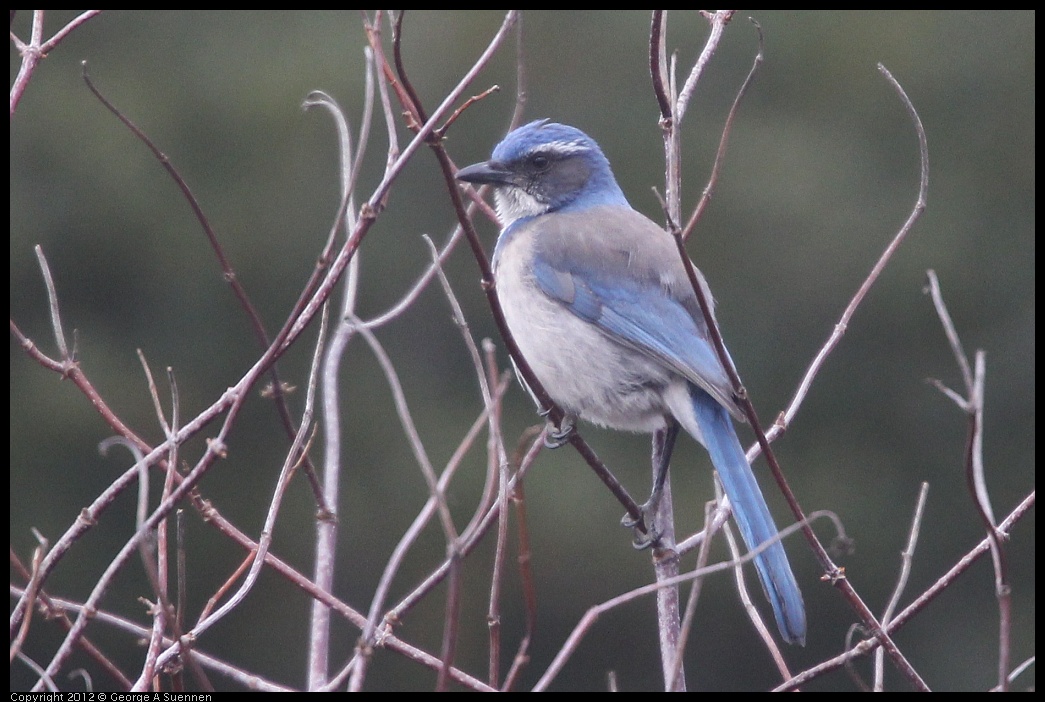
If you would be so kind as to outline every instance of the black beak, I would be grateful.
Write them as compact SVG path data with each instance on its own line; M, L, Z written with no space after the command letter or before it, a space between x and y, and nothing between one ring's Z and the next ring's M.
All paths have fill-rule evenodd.
M474 164L461 169L456 173L455 178L462 181L478 184L488 183L497 185L510 184L512 175L502 164L496 161L488 161Z

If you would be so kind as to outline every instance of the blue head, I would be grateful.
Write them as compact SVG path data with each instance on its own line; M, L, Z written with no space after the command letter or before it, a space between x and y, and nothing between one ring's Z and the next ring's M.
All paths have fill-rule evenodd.
M455 176L462 181L494 184L498 211L505 227L520 218L536 216L550 212L584 208L608 204L630 207L615 179L608 161L595 141L575 127L550 122L546 119L531 122L509 133L495 148L489 161L478 163L460 170Z

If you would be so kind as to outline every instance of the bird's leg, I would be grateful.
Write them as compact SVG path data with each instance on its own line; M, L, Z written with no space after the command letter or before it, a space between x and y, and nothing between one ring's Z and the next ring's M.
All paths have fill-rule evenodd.
M573 418L564 414L562 419L557 427L548 417L550 410L543 409L538 412L547 421L547 429L544 442L545 446L550 449L556 449L568 443L575 429L575 422Z
M657 545L663 532L662 528L656 524L655 516L658 511L674 445L680 426L674 419L670 419L667 426L654 432L652 438L652 461L655 468L653 487L649 499L639 507L641 516L637 521L626 514L622 520L622 524L635 530L633 544L638 550Z

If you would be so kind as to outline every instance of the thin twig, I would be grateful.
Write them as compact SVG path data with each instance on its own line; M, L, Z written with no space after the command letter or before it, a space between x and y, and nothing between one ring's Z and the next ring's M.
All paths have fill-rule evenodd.
M99 14L103 10L89 10L82 13L72 20L48 40L43 42L43 27L45 10L34 10L29 43L24 43L11 31L11 39L21 56L21 62L18 74L12 84L10 95L10 116L11 120L39 62L75 29Z
M914 553L916 549L925 508L929 486L928 482L922 482L920 488L913 515L907 543L901 554L901 565L896 584L881 617L882 626L888 627L908 582L912 568ZM879 692L884 691L884 651L880 648L876 651L875 662L875 679L873 685L873 690Z

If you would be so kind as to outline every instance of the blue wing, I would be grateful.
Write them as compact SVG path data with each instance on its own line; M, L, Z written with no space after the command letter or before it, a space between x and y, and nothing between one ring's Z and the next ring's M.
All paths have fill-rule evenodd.
M632 209L606 206L581 214L557 213L551 226L545 222L534 252L532 268L535 281L545 294L565 305L574 314L606 332L611 338L661 362L709 393L739 419L744 419L732 396L732 386L712 346L705 323L688 278L670 236L651 221ZM604 223L600 231L590 231L592 220Z

